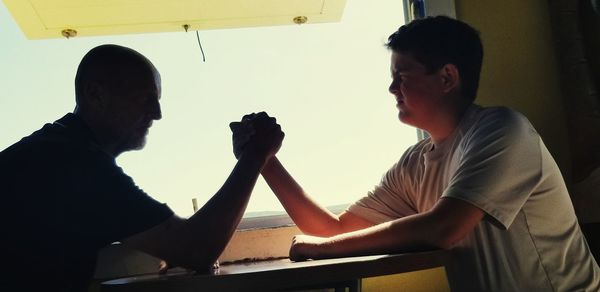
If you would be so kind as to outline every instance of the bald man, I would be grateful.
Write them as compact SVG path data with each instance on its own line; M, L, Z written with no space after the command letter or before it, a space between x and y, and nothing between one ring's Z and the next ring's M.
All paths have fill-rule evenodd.
M160 106L161 86L159 73L149 60L134 50L116 45L103 45L89 51L80 63L75 80L76 104L75 110L0 152L0 210L2 221L2 251L5 255L0 273L0 290L5 291L22 291L43 287L44 291L79 291L86 290L93 275L98 249L117 241L182 267L205 271L215 262L229 240L241 218L258 176L266 161L278 151L284 135L275 120L262 113L242 151L236 150L237 163L225 183L201 210L188 219L177 217L167 206L156 201L141 190L115 163L115 158L124 152L143 148L151 123L162 118Z

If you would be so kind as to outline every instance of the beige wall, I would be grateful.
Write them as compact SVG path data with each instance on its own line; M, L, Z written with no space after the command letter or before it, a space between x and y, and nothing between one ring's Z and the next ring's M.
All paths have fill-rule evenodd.
M525 114L536 128L559 165L567 180L570 176L570 158L565 113L563 109L557 62L547 0L506 0L502 1L456 0L456 10L457 18L470 24L480 31L484 47L484 59L479 94L476 102L484 106L502 105L511 107Z

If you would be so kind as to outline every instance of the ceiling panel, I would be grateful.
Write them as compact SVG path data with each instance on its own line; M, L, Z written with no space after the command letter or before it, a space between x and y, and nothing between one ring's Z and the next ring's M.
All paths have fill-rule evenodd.
M167 0L7 0L3 0L13 17L27 37L31 39L54 38L64 37L63 31L74 30L78 36L104 35L134 33L174 31L183 31L183 25L188 24L190 30L214 29L259 26L290 25L294 24L294 18L305 17L307 23L335 22L340 21L346 0Z

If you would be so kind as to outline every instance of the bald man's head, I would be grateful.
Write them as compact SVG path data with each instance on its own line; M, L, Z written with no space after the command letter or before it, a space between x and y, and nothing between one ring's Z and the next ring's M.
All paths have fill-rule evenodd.
M99 143L103 145L106 151L115 155L127 150L140 149L145 143L145 137L153 121L161 118L161 113L159 101L161 93L160 77L157 71L149 60L138 52L125 47L114 45L103 45L93 49L86 54L80 63L75 80L76 98L77 105L74 113L81 117L94 133Z
M141 54L134 50L126 47L109 44L96 47L89 51L83 58L78 68L75 80L75 90L77 103L79 106L86 96L86 87L91 83L98 85L110 92L110 91L121 90L129 85L130 80L140 75L157 74L156 70L150 61Z

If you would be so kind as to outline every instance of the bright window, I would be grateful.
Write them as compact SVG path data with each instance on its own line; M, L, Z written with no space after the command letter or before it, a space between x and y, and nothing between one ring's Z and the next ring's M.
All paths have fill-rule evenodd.
M0 22L2 41L0 48L1 123L0 149L5 148L47 123L57 119L74 108L73 80L78 63L88 50L100 44L113 43L131 47L146 55L161 72L163 84L162 108L163 119L155 123L150 132L146 148L141 151L124 153L118 160L119 165L147 192L159 201L166 202L180 216L189 216L192 212L191 198L198 198L200 206L213 195L225 180L235 163L231 148L231 139L228 123L249 112L266 111L277 118L286 133L284 144L278 156L291 173L316 200L327 206L350 203L365 195L380 180L381 176L417 138L415 129L401 124L398 120L393 96L386 91L390 81L389 65L390 53L384 46L387 36L403 24L402 0L371 1L348 0L341 23L201 31L200 36L207 59L204 63L194 33L169 33L29 41L24 37L4 6L0 4ZM261 178L254 191L247 212L284 210Z

